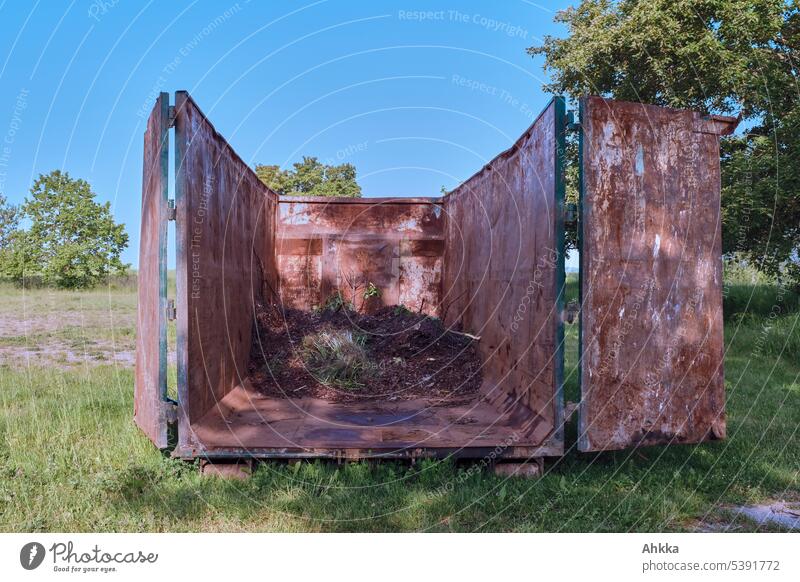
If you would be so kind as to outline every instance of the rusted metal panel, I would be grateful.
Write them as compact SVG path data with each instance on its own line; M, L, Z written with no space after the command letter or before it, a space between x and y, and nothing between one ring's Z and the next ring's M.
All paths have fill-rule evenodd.
M159 448L167 447L167 423L165 402L167 386L167 348L166 344L167 270L168 143L169 95L161 92L148 119L144 140L142 196L142 212L139 257L137 327L135 372L134 417L136 423Z
M440 301L443 243L443 225L442 208L436 199L339 198L285 197L280 200L277 219L278 237L277 246L280 295L284 305L299 309L313 309L320 306L337 291L358 308L368 312L386 305L404 305L411 310L438 316ZM380 290L380 297L365 302L362 294L370 282Z
M410 458L428 456L446 456L526 459L561 454L562 447L549 442L537 447L522 445L518 422L513 416L498 417L497 409L487 402L475 402L453 406L431 406L427 399L387 403L337 403L322 399L306 398L297 400L265 398L246 384L228 393L219 405L213 408L195 425L197 445L178 447L176 455L185 458L233 458L244 455L267 458L293 457L376 458Z
M563 100L555 99L511 149L501 154L445 198L446 224L442 311L447 324L458 324L467 332L480 336L478 347L483 361L484 395L518 429L522 445L539 445L547 441L555 447L563 446L561 435L560 368L556 363L559 352L560 314L556 308L563 283L563 224L562 219L563 193L559 195L563 135L565 121Z
M277 287L277 270L275 266L275 219L277 196L269 190L215 129L186 92L177 92L176 97L176 187L178 266L178 367L180 414L179 435L183 446L191 443L194 437L191 424L216 405L230 391L246 378L251 345L255 301L274 301Z
M243 459L325 459L333 461L378 460L413 460L425 458L444 459L467 459L484 460L488 459L523 460L536 463L538 458L558 456L564 452L562 447L547 446L539 447L495 446L444 447L440 446L412 447L390 449L370 448L294 447L245 447L238 445L233 447L222 447L211 449L198 449L190 447L179 447L173 452L174 457L186 460L204 459L222 462Z
M583 451L618 449L638 445L697 442L725 436L720 205L719 136L734 130L735 119L720 117L705 118L697 113L590 97L582 101L582 299L582 394L579 447Z

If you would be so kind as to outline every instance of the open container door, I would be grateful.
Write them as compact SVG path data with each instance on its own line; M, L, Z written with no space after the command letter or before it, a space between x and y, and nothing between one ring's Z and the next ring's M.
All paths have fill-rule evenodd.
M149 117L144 138L141 233L138 278L138 305L135 372L134 417L136 423L147 436L160 448L168 447L168 414L170 406L167 401L167 232L168 211L168 155L169 95L161 92Z
M737 122L731 117L703 116L694 112L588 97L581 101L581 297L581 378L582 394L579 423L579 451L613 450L642 445L700 442L725 437L720 199L719 136L732 132Z

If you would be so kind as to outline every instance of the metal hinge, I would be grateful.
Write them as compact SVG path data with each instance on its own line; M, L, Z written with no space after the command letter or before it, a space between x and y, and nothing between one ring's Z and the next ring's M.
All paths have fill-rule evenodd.
M576 402L566 401L563 411L564 421L565 424L569 422L574 415L579 412L580 403Z
M577 205L573 203L566 203L564 210L564 220L565 226L573 226L577 224L578 214Z
M572 110L566 113L566 129L569 131L580 130L581 126L580 122L576 121L575 114Z
M570 305L561 311L561 323L573 324L579 318L580 314L579 310L576 306Z
M176 214L175 199L169 199L168 202L167 219L170 221L176 221Z
M169 106L168 109L168 128L172 128L175 124L176 114L175 106Z
M177 404L174 400L168 399L162 403L164 411L164 417L168 424L173 424L177 422Z
M167 311L167 321L171 321L175 320L177 315L176 311L175 300L171 299L167 301L166 313Z

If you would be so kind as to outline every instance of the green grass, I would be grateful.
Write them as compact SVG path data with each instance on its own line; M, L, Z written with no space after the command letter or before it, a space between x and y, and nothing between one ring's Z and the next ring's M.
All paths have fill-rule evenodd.
M69 369L0 365L0 531L640 531L678 531L694 528L698 521L727 520L726 505L800 498L800 438L800 381L798 311L774 318L766 333L763 313L726 313L726 378L728 405L728 440L693 446L655 447L630 451L586 455L570 450L562 460L548 463L545 476L537 480L497 478L477 464L427 461L412 466L400 463L266 463L246 482L201 477L195 465L169 459L157 452L132 423L132 369L107 365ZM567 326L567 398L577 398L575 371L577 345L576 326ZM108 309L109 302L129 309L130 298L101 292L91 298L83 296L76 309ZM733 525L749 531L756 527L738 520ZM568 428L568 443L575 439L575 427Z

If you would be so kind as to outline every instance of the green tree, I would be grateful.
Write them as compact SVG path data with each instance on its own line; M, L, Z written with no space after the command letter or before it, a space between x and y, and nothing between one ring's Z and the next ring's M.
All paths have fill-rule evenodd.
M14 279L14 274L18 269L16 264L18 261L17 250L21 248L19 227L21 214L19 207L15 205L9 204L5 196L0 195L0 278L5 279Z
M541 45L527 49L532 56L544 55L544 64L552 79L545 89L575 98L588 94L598 94L615 98L716 113L741 115L745 131L722 142L723 252L744 257L767 274L787 274L800 286L797 252L800 247L800 169L796 163L800 138L800 100L798 96L798 43L800 39L800 11L796 0L584 0L577 6L557 13L556 21L567 26L566 38L546 37Z
M22 208L23 215L30 221L30 229L16 232L3 268L4 274L18 281L33 276L38 276L47 284L65 288L85 288L99 283L110 274L123 273L128 266L121 262L120 255L129 240L123 225L115 223L108 202L102 204L97 202L89 184L83 180L70 178L68 173L55 170L36 179Z
M361 189L356 180L356 169L352 164L346 163L339 165L325 165L315 157L303 157L302 162L293 164L293 169L281 170L277 165L256 165L255 170L257 175L267 186L280 195L347 197L361 197Z
M0 194L0 251L7 249L11 243L15 233L19 230L20 216L20 210L18 206L9 204L6 197Z
M276 193L281 194L286 190L285 177L288 172L282 171L278 165L261 165L257 164L255 167L256 174L260 180Z

